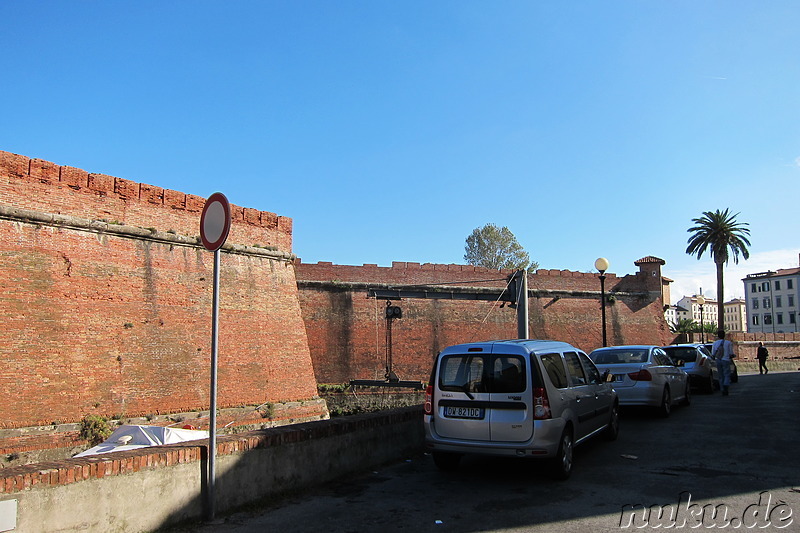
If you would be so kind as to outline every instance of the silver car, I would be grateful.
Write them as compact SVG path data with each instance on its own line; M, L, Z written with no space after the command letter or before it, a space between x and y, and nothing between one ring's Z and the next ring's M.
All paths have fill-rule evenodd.
M617 396L612 385L583 352L564 342L532 340L511 340L464 344L448 347L437 355L426 394L424 421L426 447L432 453L435 464L444 471L456 468L463 453L543 459L548 460L554 477L565 479L571 474L573 463L573 447L594 435L603 434L609 439L616 439L619 429Z
M666 354L688 374L691 385L698 388L703 391L710 394L714 392L714 384L715 364L710 354L702 344L681 344L662 347Z
M601 371L610 371L614 376L614 386L622 406L653 406L661 416L666 417L670 415L673 404L680 402L688 406L691 401L689 380L685 371L678 367L659 346L637 345L601 348L595 350L588 355Z

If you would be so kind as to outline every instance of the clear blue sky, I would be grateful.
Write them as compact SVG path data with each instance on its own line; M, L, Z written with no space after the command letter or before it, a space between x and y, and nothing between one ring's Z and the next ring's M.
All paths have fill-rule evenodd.
M0 2L2 82L0 149L207 197L219 189L234 203L294 218L294 252L305 262L330 261L338 264L463 263L465 239L473 229L490 222L509 228L541 267L592 272L595 258L605 255L619 276L636 271L634 260L652 254L668 261L663 273L676 281L672 293L714 292L713 263L685 255L688 226L702 211L729 208L750 225L753 259L731 270L725 299L741 294L744 273L798 266L797 212L800 184L800 6L795 0L707 1L303 1L53 2L6 0Z

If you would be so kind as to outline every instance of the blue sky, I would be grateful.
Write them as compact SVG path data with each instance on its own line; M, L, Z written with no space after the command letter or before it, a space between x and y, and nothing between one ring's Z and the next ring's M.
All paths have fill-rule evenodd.
M542 268L592 271L595 258L605 256L618 276L637 271L632 262L648 254L666 259L664 274L674 280L673 298L700 291L715 296L713 262L685 255L688 227L703 211L729 208L751 227L752 259L728 270L726 298L743 295L741 279L747 273L798 266L797 203L800 191L800 10L796 1L402 1L301 1L53 2L6 0L0 3L2 65L0 149L202 196L221 190L233 203L294 218L294 252L305 262L390 265L394 261L462 264L465 240L472 230L489 222L508 227Z

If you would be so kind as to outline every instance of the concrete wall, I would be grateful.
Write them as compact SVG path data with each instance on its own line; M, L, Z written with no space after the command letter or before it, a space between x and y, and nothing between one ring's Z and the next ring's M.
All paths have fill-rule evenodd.
M203 516L202 473L207 467L205 445L170 445L156 448L9 468L0 471L0 511L16 505L16 533L41 533L75 530L106 533L153 530L163 526L200 520ZM416 406L251 432L218 438L216 467L217 515L289 491L305 488L420 452L423 444L422 408Z

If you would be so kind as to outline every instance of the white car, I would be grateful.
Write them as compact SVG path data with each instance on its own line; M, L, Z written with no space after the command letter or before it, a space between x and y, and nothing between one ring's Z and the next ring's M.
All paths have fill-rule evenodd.
M614 375L614 388L617 392L621 406L652 406L663 417L669 416L673 405L679 402L688 406L691 401L689 379L687 373L682 369L658 346L639 345L597 348L588 355L601 372L607 370Z

